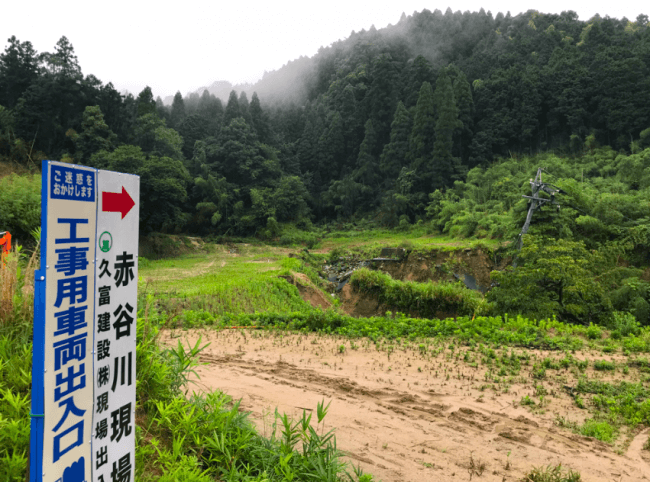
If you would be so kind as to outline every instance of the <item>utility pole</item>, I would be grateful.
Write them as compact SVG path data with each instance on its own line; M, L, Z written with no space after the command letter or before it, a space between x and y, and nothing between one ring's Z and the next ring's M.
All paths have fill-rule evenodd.
M555 199L555 195L558 193L566 193L558 187L542 182L542 174L543 168L539 167L535 179L530 180L532 196L523 195L522 197L529 199L529 208L526 220L518 237L518 250L521 250L523 243L523 235L525 235L529 228L532 219L533 213L544 205L548 203L556 205L559 211L560 204ZM550 199L539 197L540 190L550 195Z

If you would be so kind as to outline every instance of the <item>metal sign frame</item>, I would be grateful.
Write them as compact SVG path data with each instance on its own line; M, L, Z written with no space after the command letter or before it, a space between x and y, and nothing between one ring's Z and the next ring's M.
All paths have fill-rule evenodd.
M108 482L115 472L121 481L132 482L134 478L135 454L135 376L139 207L139 176L50 161L43 161L41 195L41 256L39 269L35 273L33 349L29 476L30 482ZM98 260L100 252L106 265L112 260L111 270L116 269L114 290L117 301L128 299L128 325L124 327L124 317L114 325L118 335L111 334L104 317L102 340L98 340ZM97 420L98 361L111 355L108 365L122 363L121 370L114 369L113 396L123 406L114 411L104 393L107 412L100 424ZM98 243L104 227L109 226L124 252L107 254ZM98 471L96 445L102 445L104 468ZM109 352L110 337L121 339ZM97 437L100 426L104 426L104 437ZM107 427L111 442L103 441ZM84 204L70 204L71 201L84 201ZM111 416L118 421L112 427Z

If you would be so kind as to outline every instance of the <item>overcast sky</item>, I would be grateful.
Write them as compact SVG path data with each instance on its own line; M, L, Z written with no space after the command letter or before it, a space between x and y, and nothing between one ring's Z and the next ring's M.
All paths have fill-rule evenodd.
M559 13L564 10L575 10L581 20L587 20L595 14L633 20L641 13L650 14L649 9L642 10L642 2L608 2L604 5L594 1L576 0L494 0L489 2L474 0L456 0L453 4L419 0L332 0L320 2L290 2L282 0L268 1L187 0L174 3L115 0L105 2L40 0L20 2L7 0L1 8L0 36L5 50L7 38L14 35L21 41L31 41L38 52L52 51L59 38L65 35L73 45L84 75L93 74L105 83L112 82L116 88L137 94L147 85L151 86L155 96L166 97L180 90L184 94L218 80L225 80L235 83L256 81L267 71L279 69L284 64L301 56L313 56L319 48L349 36L352 31L368 30L373 24L378 29L398 22L403 11L408 15L424 9L445 11L449 5L455 11L477 11L482 7L493 14L510 11L513 16L529 9L536 9L545 13Z

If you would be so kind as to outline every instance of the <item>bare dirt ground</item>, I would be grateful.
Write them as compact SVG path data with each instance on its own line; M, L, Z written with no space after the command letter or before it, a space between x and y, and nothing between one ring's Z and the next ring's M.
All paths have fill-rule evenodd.
M435 356L422 354L416 346L384 351L368 340L348 340L331 336L248 330L203 330L167 331L162 334L162 343L195 342L200 337L211 345L200 355L204 365L197 370L200 378L191 390L201 391L222 390L238 400L262 433L268 434L275 409L297 418L306 410L315 412L318 401L332 402L325 420L325 430L336 427L337 447L347 453L346 459L385 482L454 481L475 480L504 482L520 480L534 467L562 464L563 468L580 472L584 481L638 481L650 479L650 469L643 446L649 432L622 434L615 446L579 435L554 423L558 416L580 423L589 415L578 408L561 384L572 382L568 373L555 381L546 380L547 400L531 408L518 404L524 394L536 399L529 367L522 370L507 390L495 390L483 380L486 367L472 367L445 351ZM589 354L579 353L575 357L589 358ZM592 357L603 358L602 353Z

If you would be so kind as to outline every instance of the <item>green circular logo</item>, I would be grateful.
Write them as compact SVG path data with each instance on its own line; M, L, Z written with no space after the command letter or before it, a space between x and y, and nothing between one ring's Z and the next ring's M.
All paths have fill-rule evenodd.
M110 251L111 248L113 243L112 236L108 231L105 231L100 235L99 240L99 247L102 252L106 252Z

